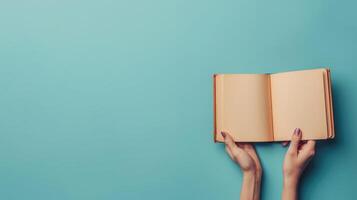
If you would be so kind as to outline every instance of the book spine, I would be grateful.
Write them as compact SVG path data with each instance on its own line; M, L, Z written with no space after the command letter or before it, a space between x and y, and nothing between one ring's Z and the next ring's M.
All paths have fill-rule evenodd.
M213 137L215 144L217 141L216 137L217 129L217 123L216 119L217 121L216 112L216 76L218 75L214 74L213 77L213 119L214 123L212 124L214 124Z

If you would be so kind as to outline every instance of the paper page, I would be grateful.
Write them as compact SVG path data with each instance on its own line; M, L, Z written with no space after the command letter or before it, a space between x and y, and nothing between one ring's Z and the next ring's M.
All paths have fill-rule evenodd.
M333 116L332 99L331 82L330 77L330 73L328 69L326 69L323 74L324 74L324 79L325 93L326 105L327 118L328 134L328 138L333 138L334 136L334 123Z
M233 137L235 141L273 141L271 114L270 81L269 75L263 74L231 74L227 75L216 75L216 141L223 141L223 137L220 135L221 131L226 131Z
M303 135L303 139L326 139L328 134L327 131L326 106L325 101L325 93L323 73L325 69L318 69L316 70L308 70L291 72L279 73L271 75L272 112L273 116L274 141L278 141L291 140L291 136L295 128L301 128Z

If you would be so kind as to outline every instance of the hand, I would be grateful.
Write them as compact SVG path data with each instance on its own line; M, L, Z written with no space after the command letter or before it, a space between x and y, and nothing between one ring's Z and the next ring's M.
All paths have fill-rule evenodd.
M301 175L303 171L313 157L315 153L315 141L311 140L304 142L301 141L302 136L302 132L298 127L294 132L289 148L285 156L283 167L284 178L289 178L298 179Z
M226 150L231 159L239 165L243 172L243 182L241 190L240 199L243 200L258 200L260 197L260 191L262 172L262 168L257 154L253 145L248 143L235 143L232 137L226 132L221 132L222 136L224 137L224 141L226 146Z
M315 141L309 140L306 142L301 141L302 135L301 129L297 128L294 132L289 148L286 153L283 165L284 185L282 199L285 200L297 199L297 190L299 179L305 168L313 157L315 153Z
M224 141L226 146L226 151L232 160L236 162L240 167L242 169L243 173L262 173L262 169L259 158L257 154L253 145L249 143L238 143L240 142L235 143L233 139L228 133L224 132L221 132L222 136L224 137Z

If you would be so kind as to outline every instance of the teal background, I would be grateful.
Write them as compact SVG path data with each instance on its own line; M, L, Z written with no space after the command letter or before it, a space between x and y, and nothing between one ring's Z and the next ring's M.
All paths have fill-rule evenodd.
M309 0L297 1L244 1L184 1L178 0L132 1L36 0L18 1L0 1L0 199L9 200L31 199L36 200L55 200L166 199L204 199L208 200L227 199L238 199L242 177L239 169L225 154L223 146L212 142L212 73L255 73L274 72L325 66L331 66L334 94L336 140L318 143L316 157L309 167L302 181L300 192L302 199L354 199L357 176L357 122L357 94L356 90L357 78L357 14L355 1ZM282 160L286 150L278 144L258 144L257 148L264 168L262 199L279 199L282 187Z

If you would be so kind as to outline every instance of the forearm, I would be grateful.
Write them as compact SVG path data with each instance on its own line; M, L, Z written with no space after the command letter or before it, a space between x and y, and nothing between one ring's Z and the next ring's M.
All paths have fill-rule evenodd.
M259 200L260 198L260 194L261 176L261 172L260 174L255 172L247 172L243 173L243 180L240 197L241 200Z
M256 180L255 184L256 188L254 194L254 200L259 200L260 198L261 184L262 176L262 172L260 171L256 173L257 177L256 175Z
M283 190L282 195L282 200L297 200L298 198L298 192L297 194L298 186L298 178L284 178Z

